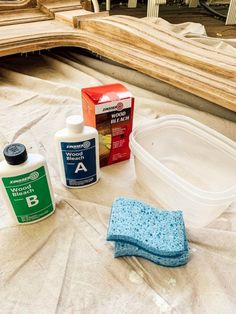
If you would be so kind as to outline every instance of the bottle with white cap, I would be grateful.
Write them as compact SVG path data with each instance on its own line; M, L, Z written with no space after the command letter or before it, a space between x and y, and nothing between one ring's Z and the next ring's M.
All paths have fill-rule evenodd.
M99 179L99 156L98 133L96 129L92 127L84 126L82 117L78 115L68 116L66 120L66 127L55 134L55 141L60 174L62 182L67 188L82 188L96 183Z

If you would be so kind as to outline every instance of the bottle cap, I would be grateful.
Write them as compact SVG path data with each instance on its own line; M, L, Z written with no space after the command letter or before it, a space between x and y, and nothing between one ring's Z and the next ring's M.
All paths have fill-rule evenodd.
M11 144L5 147L3 153L6 160L8 164L13 165L18 165L23 163L28 159L26 147L22 144L18 143L13 143L15 144Z
M73 116L69 116L66 120L66 124L68 129L72 131L77 133L81 133L83 130L84 123L83 122L83 118L79 115L71 115Z

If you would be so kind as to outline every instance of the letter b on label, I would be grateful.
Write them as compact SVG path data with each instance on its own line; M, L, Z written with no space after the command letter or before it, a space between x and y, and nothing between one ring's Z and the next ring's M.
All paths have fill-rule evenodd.
M39 203L39 199L38 201L37 195L33 195L26 197L26 200L28 207L32 207L38 205Z

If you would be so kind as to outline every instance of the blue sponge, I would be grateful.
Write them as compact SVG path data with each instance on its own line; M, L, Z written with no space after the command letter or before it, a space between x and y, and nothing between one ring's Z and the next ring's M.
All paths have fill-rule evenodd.
M188 261L189 257L189 253L182 253L184 254L177 256L179 257L163 257L156 255L152 254L132 245L125 243L119 242L115 242L115 257L131 256L135 256L144 258L153 262L159 265L171 267L175 267L185 265Z
M185 228L182 213L181 211L164 211L158 210L143 202L125 198L117 198L114 202L112 206L111 214L107 238L108 241L119 241L128 243L138 247L150 253L166 257L180 255L186 251L185 234Z
M116 241L115 244L115 252L114 256L116 257L131 256L135 256L144 258L153 262L159 265L171 267L175 267L179 266L184 265L188 262L189 256L189 251L187 250L182 253L182 254L174 256L169 257L165 257L157 255L155 255L128 243ZM186 241L186 246L187 244L187 239Z
M186 264L189 258L189 251L187 238L183 218L181 211L166 211L158 210L143 202L126 198L117 198L113 203L111 213L107 237L107 241L115 241L115 257L128 256L140 256L160 265L174 267Z

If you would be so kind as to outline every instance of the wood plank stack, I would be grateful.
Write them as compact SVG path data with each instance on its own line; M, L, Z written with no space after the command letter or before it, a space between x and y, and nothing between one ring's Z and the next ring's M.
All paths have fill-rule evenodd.
M144 20L126 16L114 16L110 17L92 20L80 21L80 29L106 38L116 43L114 49L120 54L126 54L127 62L132 66L153 77L158 78L175 86L232 110L236 111L236 55L223 51L218 51L213 48L193 41L178 35L155 24L147 22ZM121 56L113 57L117 61L121 61ZM132 55L136 62L136 66L132 59Z
M71 0L67 2L59 1L41 0L38 7L45 16L45 21L40 13L40 22L36 21L27 25L23 22L17 26L11 25L0 26L0 56L21 52L25 52L61 46L73 46L82 47L156 78L166 82L174 86L236 112L236 54L225 51L218 51L214 48L183 37L146 20L125 16L105 16L108 12L92 13L83 10L78 1ZM5 13L4 19L8 18Z

